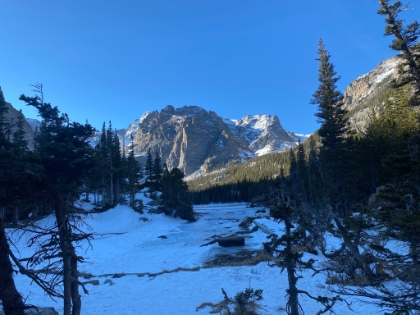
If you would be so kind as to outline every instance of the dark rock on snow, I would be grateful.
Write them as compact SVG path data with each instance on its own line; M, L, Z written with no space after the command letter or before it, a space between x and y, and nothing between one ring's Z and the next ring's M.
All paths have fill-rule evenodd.
M240 246L244 246L245 244L245 238L242 236L229 236L231 237L226 237L217 239L216 241L218 242L219 246L226 247Z

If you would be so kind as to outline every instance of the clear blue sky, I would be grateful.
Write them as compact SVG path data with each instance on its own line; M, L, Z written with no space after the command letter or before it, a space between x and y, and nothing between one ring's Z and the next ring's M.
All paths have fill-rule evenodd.
M118 1L98 0L0 0L0 84L7 100L29 117L37 116L18 99L21 94L32 95L30 84L43 83L46 100L68 114L72 120L83 122L87 120L99 129L104 121L111 120L115 128L124 128L146 111L159 110L170 104L176 107L196 105L230 118L239 118L247 114L276 114L286 129L302 133L310 133L318 128L314 115L316 108L308 103L318 84L316 55L318 39L322 38L340 76L339 87L342 91L352 80L374 68L381 61L396 54L388 48L391 38L383 36L384 28L383 17L376 14L379 3L375 0L125 0ZM419 0L411 2L413 9L402 16L409 23L420 17Z

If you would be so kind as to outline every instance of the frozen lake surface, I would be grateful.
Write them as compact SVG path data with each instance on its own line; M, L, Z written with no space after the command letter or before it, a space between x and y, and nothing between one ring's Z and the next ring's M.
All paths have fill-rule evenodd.
M82 293L82 315L112 314L121 315L144 314L168 315L185 314L209 314L210 308L196 309L203 302L217 303L223 299L221 287L232 297L238 292L250 287L263 290L260 314L287 314L284 310L286 303L287 273L280 273L280 268L268 266L265 261L253 266L236 266L204 268L206 262L212 260L219 254L226 254L245 249L261 249L267 235L261 229L245 236L245 247L220 248L217 243L200 247L212 240L214 236L229 236L242 229L238 225L245 217L267 215L255 212L263 208L249 208L244 204L213 204L193 207L199 215L199 221L191 223L159 214L140 214L125 206L118 206L103 213L94 213L86 216L86 222L91 228L86 230L95 234L91 249L84 243L78 253L85 257L85 262L79 265L79 271L94 275L90 280L99 280L100 284L96 286L88 284L89 295ZM62 314L62 301L55 302L45 295L37 286L21 275L15 277L17 287L28 303L43 306L53 306ZM304 270L298 286L316 296L320 295L333 296L328 290L325 281L325 276L321 274L312 277L313 272ZM379 309L371 305L361 304L353 298L353 313L343 304L338 304L335 308L337 314L382 314ZM258 218L259 224L264 225L266 231L282 234L282 225L267 218ZM322 306L304 297L300 297L301 304L307 314L315 314ZM22 258L31 252L25 245L24 238L17 245ZM40 226L54 223L53 215L39 221ZM305 253L305 258L321 259L323 258ZM112 274L126 274L118 278L112 278ZM103 283L108 279L112 280L113 285ZM180 267L190 270L173 271Z

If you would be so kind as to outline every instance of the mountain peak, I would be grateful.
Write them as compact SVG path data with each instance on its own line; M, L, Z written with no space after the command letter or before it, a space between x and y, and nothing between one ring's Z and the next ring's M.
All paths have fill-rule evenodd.
M136 147L135 154L140 157L145 157L149 149L153 152L158 151L169 168L175 167L179 168L187 175L199 171L204 174L217 166L222 166L229 162L235 161L242 162L257 155L280 151L296 145L297 139L293 134L288 132L283 129L277 116L273 115L247 115L238 120L222 118L212 111L208 111L198 106L185 106L178 108L168 105L161 110L143 114L140 119L133 122L126 130L125 143L130 143L129 137L133 134Z

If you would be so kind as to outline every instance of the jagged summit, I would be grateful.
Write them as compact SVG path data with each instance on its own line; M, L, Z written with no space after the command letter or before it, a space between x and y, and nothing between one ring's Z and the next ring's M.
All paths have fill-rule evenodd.
M254 154L260 156L268 153L282 151L290 147L294 146L297 140L295 135L283 129L277 116L275 115L247 115L239 120L230 120L235 124L229 124L232 131L237 135L244 138L248 143L251 150Z
M242 162L257 155L281 151L296 144L297 138L293 133L288 132L283 129L277 116L273 115L248 115L238 120L223 118L219 116L213 111L208 111L198 106L184 106L176 109L171 105L167 105L163 110L144 113L141 118L136 120L125 130L120 130L120 135L124 137L125 144L131 143L131 135L133 135L137 156L144 157L150 147L152 152L158 151L169 168L178 167L188 175L196 172L205 173L213 169L217 166L221 167L229 162L235 161Z
M176 167L189 174L201 169L205 171L230 160L243 160L252 155L245 140L233 134L229 127L225 125L220 117L215 113L196 106L185 106L179 109L169 105L160 111L154 111L144 115L128 127L125 136L126 140L133 134L137 156L145 156L149 148L153 152L157 151L162 156L162 160L166 162L169 168Z

